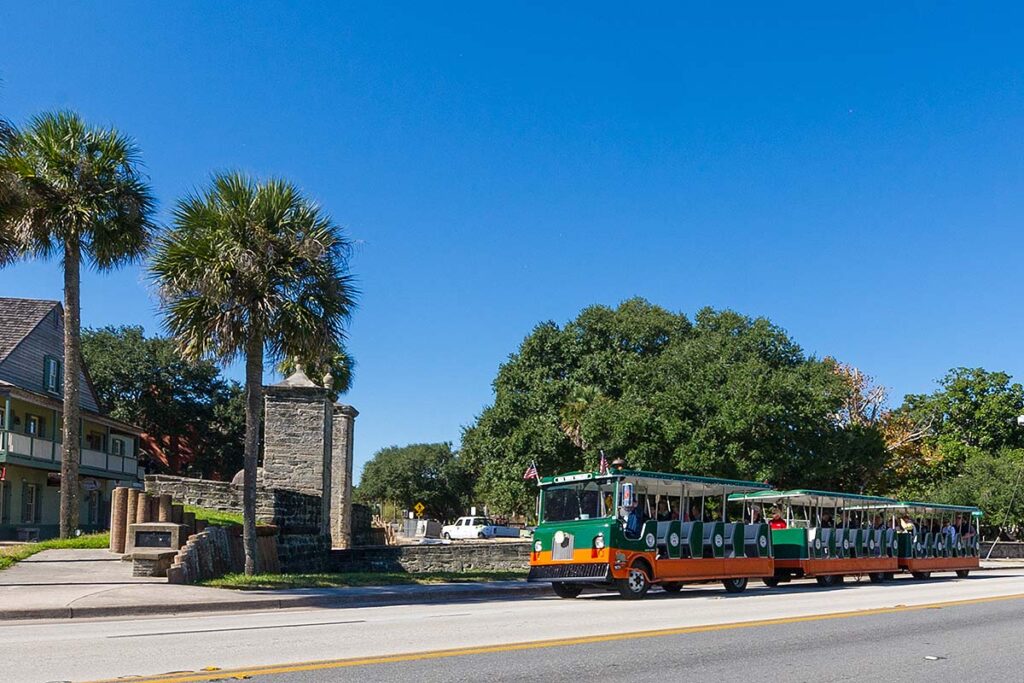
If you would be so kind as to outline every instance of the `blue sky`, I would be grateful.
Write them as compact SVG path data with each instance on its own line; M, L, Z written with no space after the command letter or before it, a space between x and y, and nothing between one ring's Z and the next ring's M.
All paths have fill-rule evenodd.
M564 322L591 303L614 304L635 294L690 315L705 304L772 318L810 353L850 361L891 389L897 403L904 393L929 391L950 366L981 366L1023 376L1020 257L1024 252L1024 20L1020 4L904 3L826 7L819 3L730 3L726 12L671 3L519 3L501 8L492 3L302 3L123 3L8 2L0 7L0 112L18 123L40 110L72 107L93 123L115 125L138 141L164 217L174 200L222 168L291 178L322 204L359 244L351 265L363 292L349 342L358 363L355 387L346 399L357 407L356 469L382 445L458 439L460 432L489 401L496 368L540 320ZM156 333L160 319L141 270L132 267L110 275L87 274L83 283L83 324L141 324ZM0 271L0 295L61 298L57 264L30 263Z

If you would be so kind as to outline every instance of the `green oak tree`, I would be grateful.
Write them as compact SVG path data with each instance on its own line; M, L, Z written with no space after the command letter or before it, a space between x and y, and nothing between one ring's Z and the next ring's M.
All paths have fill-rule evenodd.
M83 355L89 369L92 382L102 403L114 418L139 426L172 455L186 447L195 455L188 471L209 478L229 478L242 467L244 432L244 396L240 384L223 378L217 365L206 359L184 359L173 340L163 337L146 337L142 328L136 326L83 329L82 341Z
M80 454L80 386L81 364L80 313L80 273L82 261L103 272L141 259L149 244L154 228L152 217L154 202L147 183L140 172L139 152L133 141L115 130L90 126L73 112L56 112L33 117L24 128L6 131L0 138L0 184L8 187L0 192L0 232L9 260L12 240L16 254L61 260L63 272L65 325L64 332L63 423L60 504L60 536L65 539L78 528L78 470Z
M551 322L539 324L501 368L494 383L495 400L463 434L462 454L477 478L478 497L502 512L532 513L535 485L522 481L522 472L534 460L543 475L596 466L602 449L609 458L624 457L632 467L749 479L777 484L867 488L869 474L884 459L884 446L875 428L851 429L836 418L848 389L831 362L808 357L781 329L762 318L752 319L730 311L701 310L693 321L637 298L615 307L591 306L562 328Z
M421 501L427 509L426 516L447 520L466 513L472 501L473 482L469 472L457 453L453 452L450 443L424 443L387 447L378 451L364 466L356 494L358 499L366 503L393 503L408 510Z
M1008 449L1024 449L1024 430L1017 426L1016 417L1024 412L1024 387L1019 383L1015 383L1006 372L960 367L952 369L940 380L937 390L930 394L906 395L902 406L894 412L894 420L916 425L923 436L898 454L901 460L898 467L893 464L892 469L899 470L901 476L893 482L893 488L906 495L920 495L961 474L972 454L983 453L995 455Z
M347 270L351 244L331 218L289 182L278 180L260 182L237 172L216 174L205 191L182 198L174 208L172 227L159 239L151 264L151 274L160 289L166 325L186 358L210 358L223 363L244 359L246 420L244 455L243 513L243 540L246 575L255 573L255 534L256 474L262 406L262 382L265 356L276 362L288 357L319 358L341 347L347 322L354 306L355 290Z

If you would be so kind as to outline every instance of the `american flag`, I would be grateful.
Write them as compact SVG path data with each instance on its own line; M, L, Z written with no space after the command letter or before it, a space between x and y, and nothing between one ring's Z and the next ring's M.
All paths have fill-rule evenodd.
M605 455L602 449L600 452L599 473L602 474L608 474L608 463Z
M526 470L523 476L523 479L526 480L534 479L539 480L539 474L535 463L531 463L531 464Z

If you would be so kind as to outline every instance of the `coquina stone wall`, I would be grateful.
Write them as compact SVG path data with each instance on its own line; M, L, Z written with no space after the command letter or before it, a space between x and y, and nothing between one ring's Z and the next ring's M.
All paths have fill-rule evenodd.
M330 538L322 529L322 497L296 491L259 486L257 490L257 522L277 527L277 556L284 571L317 571L323 568L330 549ZM242 513L242 488L229 483L164 475L147 475L145 479L146 490L150 495L169 494L176 502L238 514Z
M1024 559L1024 542L1017 541L1013 542L1000 542L996 544L990 559ZM993 543L988 542L981 542L979 552L980 556L983 560L987 555Z
M339 572L405 572L409 573L483 571L525 571L528 566L530 544L525 542L493 542L481 543L470 542L430 545L356 547L344 550L333 549L330 556L329 570Z

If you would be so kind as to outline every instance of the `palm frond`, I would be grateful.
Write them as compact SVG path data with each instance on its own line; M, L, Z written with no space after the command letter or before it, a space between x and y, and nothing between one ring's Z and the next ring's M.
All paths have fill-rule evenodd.
M0 197L0 206L7 206L5 225L20 249L38 256L49 257L61 251L64 244L73 243L79 245L87 262L100 269L107 269L138 260L145 252L155 228L152 218L155 202L145 178L141 174L138 148L130 139L115 130L88 126L75 112L60 111L36 116L22 129L8 133L0 146L0 175L15 183L18 193Z

